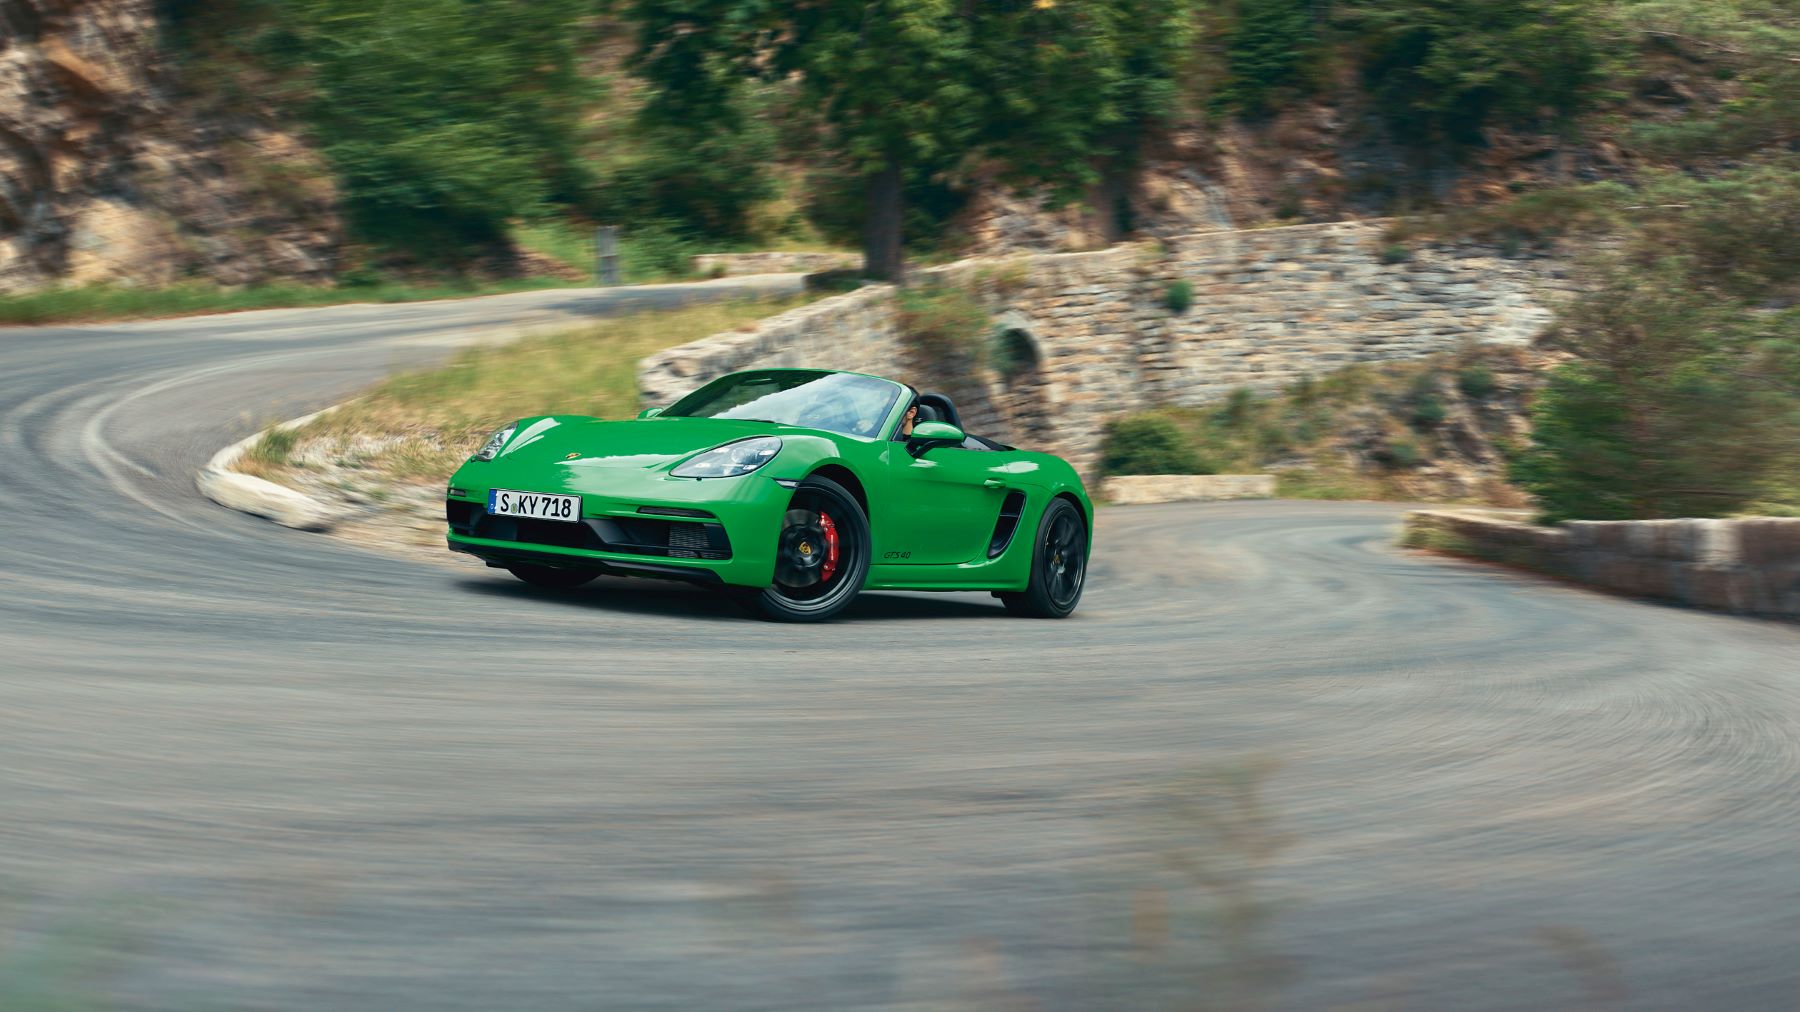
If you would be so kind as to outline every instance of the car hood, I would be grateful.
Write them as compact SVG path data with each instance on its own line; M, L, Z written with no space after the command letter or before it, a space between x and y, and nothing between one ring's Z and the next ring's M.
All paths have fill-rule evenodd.
M524 422L500 459L517 465L562 465L584 469L589 467L656 468L717 445L752 436L815 431L765 422L746 420L677 417L628 420L603 420L587 418L551 417Z

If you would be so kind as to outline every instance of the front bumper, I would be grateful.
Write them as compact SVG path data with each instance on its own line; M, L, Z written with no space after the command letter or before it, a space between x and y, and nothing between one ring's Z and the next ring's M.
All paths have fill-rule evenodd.
M761 473L722 479L675 479L622 469L572 474L549 480L540 475L530 480L496 470L489 481L480 465L467 465L452 480L452 488L463 494L446 498L448 548L473 555L497 565L524 564L593 568L692 581L762 587L772 582L780 522L792 493ZM487 513L488 492L493 488L582 496L581 522L573 523L498 517Z

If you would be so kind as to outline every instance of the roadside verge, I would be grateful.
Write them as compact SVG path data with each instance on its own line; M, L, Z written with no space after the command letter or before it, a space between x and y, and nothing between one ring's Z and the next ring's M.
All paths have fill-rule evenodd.
M283 485L237 471L233 468L251 448L271 432L298 430L336 405L271 427L221 449L197 473L196 484L203 495L222 506L261 517L294 529L318 532L328 531L339 519L341 512L310 496Z

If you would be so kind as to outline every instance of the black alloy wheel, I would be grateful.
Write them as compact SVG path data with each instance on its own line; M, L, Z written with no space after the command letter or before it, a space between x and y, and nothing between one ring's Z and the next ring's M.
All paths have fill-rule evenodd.
M1078 603L1084 587L1088 549L1087 528L1081 509L1068 499L1056 498L1048 505L1040 522L1033 553L1032 568L1027 589L1021 593L1002 593L998 595L1010 613L1027 617L1062 618L1071 613Z
M777 621L819 621L835 616L851 603L866 580L872 549L867 518L857 501L841 485L816 475L802 482L791 500L779 532L773 585L754 594L749 601L761 616Z

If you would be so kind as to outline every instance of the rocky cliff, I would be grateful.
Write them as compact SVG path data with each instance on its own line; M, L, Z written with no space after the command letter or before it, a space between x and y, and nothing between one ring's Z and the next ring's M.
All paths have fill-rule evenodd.
M15 291L55 282L164 284L195 277L235 285L272 278L323 279L331 275L341 236L328 179L303 144L264 117L244 112L200 115L183 99L167 53L161 49L152 0L0 0L0 291Z

